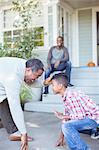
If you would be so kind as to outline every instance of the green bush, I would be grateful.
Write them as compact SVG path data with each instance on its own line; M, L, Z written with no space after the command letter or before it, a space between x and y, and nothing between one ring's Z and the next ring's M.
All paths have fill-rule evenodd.
M26 85L24 85L26 84L22 85L20 92L20 100L22 104L31 100L32 100L32 96L31 92L32 92L30 88Z

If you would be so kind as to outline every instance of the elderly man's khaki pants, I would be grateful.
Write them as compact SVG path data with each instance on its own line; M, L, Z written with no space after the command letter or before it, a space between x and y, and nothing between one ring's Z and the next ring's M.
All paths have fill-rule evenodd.
M18 130L13 120L9 107L7 99L4 100L4 101L0 103L0 117L3 125L6 130L7 130L8 134L11 134L17 131L18 131Z

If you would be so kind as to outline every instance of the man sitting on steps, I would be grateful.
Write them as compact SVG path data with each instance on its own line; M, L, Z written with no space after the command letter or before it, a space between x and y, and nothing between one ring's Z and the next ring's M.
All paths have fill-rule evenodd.
M55 46L51 47L51 48L48 54L47 60L47 64L48 66L46 71L45 72L45 81L50 75L50 74L54 72L55 71L65 71L65 72L68 77L68 84L69 86L73 86L74 85L70 84L70 80L71 68L71 62L69 60L69 55L68 51L66 47L64 47L64 41L63 37L59 36L58 35L57 42L57 46ZM46 86L45 89L44 94L48 94L48 86Z

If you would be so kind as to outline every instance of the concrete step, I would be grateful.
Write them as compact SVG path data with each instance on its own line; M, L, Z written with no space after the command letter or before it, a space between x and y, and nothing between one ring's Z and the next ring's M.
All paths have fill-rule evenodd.
M71 83L76 86L83 87L90 87L91 86L92 87L99 86L99 80L95 79L74 79L70 81L72 82Z
M77 68L72 68L71 77L71 83L75 85L75 86L71 88L77 88L75 89L80 90L84 92L90 96L98 105L99 103L99 67L77 67L79 68L75 67ZM60 95L54 95L52 90L52 86L50 86L49 89L49 94L45 96L44 94L43 97L43 101L31 102L25 104L25 110L29 111L46 112L53 112L54 110L63 111L64 108L62 103L62 99Z
M43 112L54 112L54 110L56 110L61 112L65 111L64 110L63 104L59 104L51 103L53 104L46 103L42 103L42 101L37 101L39 102L30 102L25 104L25 109L26 111L30 111Z
M89 95L96 104L99 104L99 94L96 95L92 94L94 95L91 94Z
M74 86L69 88L72 88L70 89L75 88L77 90L83 91L85 93L89 95L90 94L95 94L93 95L98 94L99 94L99 86L93 86L95 87L91 86ZM52 86L50 86L49 89L49 94L53 94Z
M86 94L90 95L94 95L97 94L95 95L99 94L99 85L98 87L96 86L93 87L89 86L79 87L81 86L77 87L79 86L75 87L75 89L82 91Z
M53 94L49 95L45 97L43 97L43 101L39 101L35 102L37 101L33 102L29 102L25 104L25 110L28 111L44 112L54 112L54 110L56 110L62 112L63 112L64 108L62 101L62 98L61 97L57 97L57 95L51 95ZM96 104L99 104L99 95L90 95L90 98L94 99L92 100L96 102Z
M57 104L61 104L62 102L62 97L60 95L48 94L45 96L43 96L43 100L42 103L49 104L54 104L52 103ZM99 94L88 94L90 98L94 101L95 101L96 104L99 104Z
M73 67L72 70L73 73L83 72L81 73L86 72L91 72L89 73L94 72L98 72L99 74L99 67Z
M62 102L62 97L58 94L59 95L51 94L45 94L47 95L43 95L43 98L42 103L43 103L47 104L45 103L49 104L53 104L53 103L57 104L61 104Z
M73 72L72 70L71 75L71 79L98 79L99 81L99 72L79 72L81 71L77 72Z

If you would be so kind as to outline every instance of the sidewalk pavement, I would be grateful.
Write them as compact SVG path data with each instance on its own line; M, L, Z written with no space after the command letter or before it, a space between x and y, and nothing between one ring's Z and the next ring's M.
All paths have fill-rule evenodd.
M44 113L28 112L23 113L25 114L26 125L27 127L28 135L34 138L34 141L30 142L29 143L29 150L68 150L67 146L63 147L56 148L55 145L56 142L59 134L60 132L60 121L53 115L55 114L48 113ZM8 136L5 129L3 128L1 129L0 130L0 150L19 150L20 148L20 142L13 142L9 141ZM90 136L88 135L81 134L81 135L86 142L90 145L91 150L99 150L99 140L91 140Z

